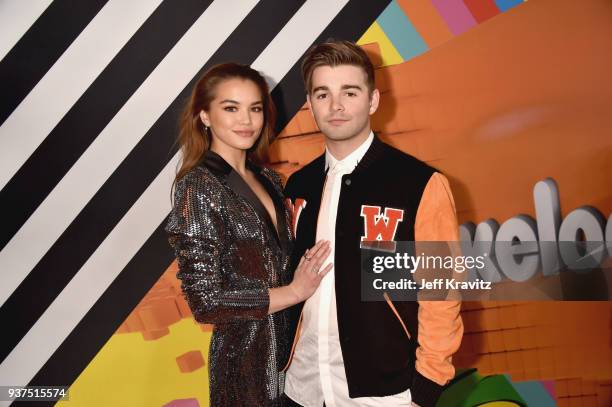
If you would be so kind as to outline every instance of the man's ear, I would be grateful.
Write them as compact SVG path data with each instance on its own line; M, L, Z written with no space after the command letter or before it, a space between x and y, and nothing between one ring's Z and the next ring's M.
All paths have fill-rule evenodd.
M307 106L313 118L314 118L314 114L312 108L310 96L310 94L308 94L306 95L307 101Z
M371 115L375 113L379 105L380 95L379 90L375 88L372 92L370 99L370 105L369 114Z
M210 127L210 123L209 116L204 110L201 110L199 115L202 122L205 126Z

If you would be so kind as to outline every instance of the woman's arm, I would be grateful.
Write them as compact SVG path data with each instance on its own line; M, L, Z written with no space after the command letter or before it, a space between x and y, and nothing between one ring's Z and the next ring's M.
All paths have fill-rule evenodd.
M287 286L268 289L267 282L251 278L248 286L237 289L223 289L220 260L223 253L226 234L225 224L218 210L221 206L212 193L214 187L204 174L190 173L177 182L173 207L166 228L179 265L177 276L181 281L182 290L196 321L203 323L216 323L239 319L263 319L268 314L282 310L305 300L312 295L325 275L331 268L331 263L321 270L321 265L330 252L329 241L319 242L309 251L308 260L302 258L295 272L293 281Z
M218 187L207 174L194 170L177 182L174 203L166 228L179 265L177 276L181 281L181 287L195 319L202 323L217 323L237 319L263 319L268 313L270 299L267 282L255 279L249 280L247 285L238 289L227 289L223 287L220 260L225 249L226 227L219 210L220 203L215 192Z
M270 299L269 314L274 313L304 301L311 296L319 285L322 279L331 269L333 265L328 263L322 270L321 267L325 259L329 256L331 249L328 241L319 241L310 249L306 252L305 257L301 258L297 268L295 271L293 281L287 286L270 289ZM263 168L262 172L271 182L277 191L279 195L283 196L283 186L280 175L270 168ZM287 220L291 224L290 213Z
M322 279L332 269L332 263L327 264L322 270L321 267L324 261L329 255L331 251L329 241L319 241L302 257L294 275L293 281L289 285L276 288L269 289L269 308L268 313L274 313L299 303L309 298L315 291L319 285Z

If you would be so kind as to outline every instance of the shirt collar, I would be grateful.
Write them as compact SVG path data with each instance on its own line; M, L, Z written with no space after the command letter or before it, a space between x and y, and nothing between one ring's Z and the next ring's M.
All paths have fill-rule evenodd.
M372 131L370 131L368 138L357 148L342 160L338 160L331 154L327 148L325 152L325 170L332 168L337 165L340 165L346 168L351 172L358 164L368 150L372 143L374 138L374 135Z

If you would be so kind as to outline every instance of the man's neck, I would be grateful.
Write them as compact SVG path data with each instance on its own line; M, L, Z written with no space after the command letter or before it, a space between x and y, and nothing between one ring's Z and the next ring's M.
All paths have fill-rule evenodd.
M366 141L371 132L371 130L368 126L367 130L362 131L357 135L348 139L342 140L332 140L326 137L326 146L328 150L333 156L337 160L342 160L353 152Z

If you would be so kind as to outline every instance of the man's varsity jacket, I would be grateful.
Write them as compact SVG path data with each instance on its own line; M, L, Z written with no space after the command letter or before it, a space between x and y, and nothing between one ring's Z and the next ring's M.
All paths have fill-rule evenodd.
M361 302L360 245L361 240L376 240L375 232L379 239L399 241L458 241L458 230L453 199L446 178L432 167L382 142L376 136L371 146L353 172L343 176L337 215L334 271L339 334L350 398L394 395L410 388L413 401L423 407L434 406L445 384L455 375L450 358L459 346L463 332L459 301L379 302ZM285 192L293 211L294 231L296 238L292 262L294 270L305 250L315 245L317 219L325 180L325 156L322 155L291 176L287 183ZM294 349L299 336L302 303L292 308L293 319ZM377 215L385 215L387 223Z

